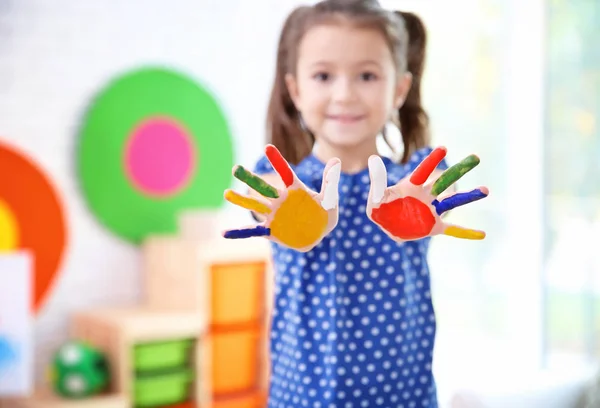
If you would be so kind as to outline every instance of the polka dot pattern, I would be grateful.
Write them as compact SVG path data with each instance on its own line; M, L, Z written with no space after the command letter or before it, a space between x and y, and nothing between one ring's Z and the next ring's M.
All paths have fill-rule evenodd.
M431 297L429 270L426 257L430 239L397 244L367 218L365 208L370 184L368 169L354 174L342 174L340 181L340 215L337 227L312 251L302 253L273 244L276 279L271 344L272 369L269 400L269 408L381 407L432 408L437 406L435 382L431 371L436 322ZM308 187L318 191L321 186L324 164L311 154L293 169ZM388 185L392 185L408 174L432 151L429 147L414 152L408 164L399 165L384 157L388 175ZM267 159L262 157L254 169L258 175L273 171ZM439 168L448 168L444 161Z

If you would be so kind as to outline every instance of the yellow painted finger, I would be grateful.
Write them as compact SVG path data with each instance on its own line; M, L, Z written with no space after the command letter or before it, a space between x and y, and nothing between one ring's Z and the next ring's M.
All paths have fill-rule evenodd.
M272 211L268 206L263 203L259 202L258 200L241 195L231 190L227 190L225 193L225 199L232 203L248 210L256 212L262 214L268 214Z
M485 238L486 234L482 231L465 228L457 226L448 226L442 234L450 236L457 238L464 239L477 240L481 240Z

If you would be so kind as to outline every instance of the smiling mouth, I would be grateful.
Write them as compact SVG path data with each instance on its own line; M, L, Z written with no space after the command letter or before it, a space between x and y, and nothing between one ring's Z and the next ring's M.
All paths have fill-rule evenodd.
M365 115L327 115L327 119L335 121L342 123L347 124L355 123L365 118Z

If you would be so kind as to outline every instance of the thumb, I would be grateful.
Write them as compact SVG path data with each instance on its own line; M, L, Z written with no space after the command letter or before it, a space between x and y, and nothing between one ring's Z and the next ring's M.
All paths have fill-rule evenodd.
M341 161L336 158L329 161L324 171L321 193L322 198L321 205L327 211L334 209L338 205L339 195L338 189L341 172Z
M369 173L371 184L369 194L369 202L375 205L379 204L383 201L387 185L387 173L385 165L379 156L373 155L368 160Z

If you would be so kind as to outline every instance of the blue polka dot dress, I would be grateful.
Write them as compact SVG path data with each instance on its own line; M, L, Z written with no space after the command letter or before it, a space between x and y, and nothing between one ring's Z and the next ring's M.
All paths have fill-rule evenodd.
M436 389L432 371L432 358L436 326L431 296L429 270L426 257L430 238L400 244L392 240L366 217L365 209L370 183L368 168L358 173L340 175L339 225L311 251L304 254L273 243L275 274L275 297L271 335L271 380L268 407L273 408L317 408L374 407L437 408ZM312 154L292 169L308 187L319 192L325 165ZM393 185L411 172L433 149L424 148L415 152L407 164L399 165L383 157L388 174L388 185ZM254 170L258 174L274 172L270 164L264 156L258 162ZM443 161L438 168L448 168Z

